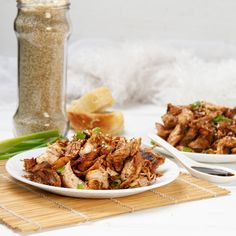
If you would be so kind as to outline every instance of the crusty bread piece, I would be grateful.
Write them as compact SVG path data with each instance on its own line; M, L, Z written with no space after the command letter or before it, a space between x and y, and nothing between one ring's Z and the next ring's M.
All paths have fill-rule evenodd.
M77 131L87 129L92 129L96 127L100 127L102 132L108 134L113 134L111 135L117 134L122 132L124 127L124 118L122 112L105 112L106 108L110 107L114 104L114 100L112 96L111 91L106 87L100 87L89 92L77 100L73 101L71 106L67 110L68 118L70 122L70 126Z
M99 87L87 93L80 98L71 102L73 103L68 107L67 111L70 112L78 112L76 113L83 112L88 113L104 111L106 108L110 107L114 104L114 100L112 96L111 91L106 87Z
M78 112L74 112L68 111L68 118L70 122L71 127L77 131L80 130L88 129L92 129L96 127L100 127L102 132L108 134L114 135L122 132L124 128L124 121L123 114L120 112L108 112L94 113Z

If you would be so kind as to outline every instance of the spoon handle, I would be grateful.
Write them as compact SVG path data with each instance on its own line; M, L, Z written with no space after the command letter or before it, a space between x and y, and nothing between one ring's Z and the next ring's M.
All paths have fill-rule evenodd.
M232 170L228 168L218 167L215 170L216 166L214 169L210 166L204 164L204 165L192 160L179 151L163 139L156 135L149 135L149 138L171 154L174 158L177 161L184 167L186 168L189 173L198 178L206 180L211 182L222 183L230 182L235 180L236 178L236 171ZM224 175L227 171L229 174L222 176L222 172L223 170L224 172ZM208 170L208 172L204 171L203 170L203 169ZM218 175L215 175L216 173L215 172L218 171ZM214 171L214 176L213 174L212 170L213 171ZM220 173L221 175L219 175L219 171Z
M192 165L198 165L200 164L188 158L175 148L166 141L160 137L156 135L151 135L153 134L149 135L149 138L152 140L168 152L179 162L185 167L189 168L190 166L190 169Z

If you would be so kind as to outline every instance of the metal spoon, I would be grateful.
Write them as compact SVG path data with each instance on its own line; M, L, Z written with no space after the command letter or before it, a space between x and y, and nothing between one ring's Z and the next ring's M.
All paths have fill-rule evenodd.
M148 137L152 140L157 144L170 153L174 158L177 161L191 174L196 177L202 179L212 182L219 183L224 183L234 181L236 180L236 171L228 168L217 166L213 166L196 162L187 157L181 152L160 137L156 135L151 135Z

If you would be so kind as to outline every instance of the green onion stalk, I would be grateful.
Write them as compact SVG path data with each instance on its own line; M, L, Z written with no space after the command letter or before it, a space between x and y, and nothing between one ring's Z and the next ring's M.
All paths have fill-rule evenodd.
M11 157L20 153L27 150L38 148L45 147L49 144L51 144L55 142L62 137L59 132L60 131L54 130L49 130L51 131L47 131L39 132L27 135L5 140L4 141L0 141L0 160L5 160L11 158Z

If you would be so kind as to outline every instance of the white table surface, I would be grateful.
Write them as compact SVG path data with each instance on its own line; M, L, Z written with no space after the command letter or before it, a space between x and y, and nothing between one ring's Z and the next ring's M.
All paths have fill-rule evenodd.
M94 222L66 227L58 228L37 233L29 234L31 235L50 236L55 235L59 236L66 235L70 236L77 235L109 236L124 235L129 235L133 233L140 235L159 235L163 233L163 235L230 235L236 235L236 220L235 216L236 212L236 183L225 186L231 191L231 195L203 200L155 208L138 212L125 214L101 220ZM144 137L149 133L154 131L154 123L164 111L164 110L151 105L138 105L124 109L126 134L128 136L139 136ZM13 136L12 131L12 115L14 112L14 107L10 106L0 107L0 139L8 138ZM0 236L17 235L23 235L14 232L1 223L0 228ZM223 165L235 169L236 169L236 163Z

